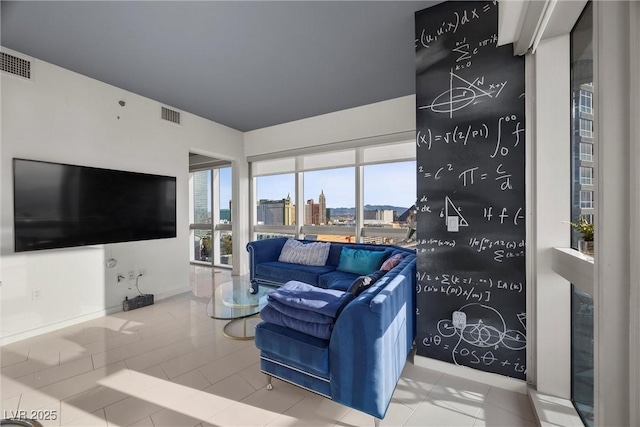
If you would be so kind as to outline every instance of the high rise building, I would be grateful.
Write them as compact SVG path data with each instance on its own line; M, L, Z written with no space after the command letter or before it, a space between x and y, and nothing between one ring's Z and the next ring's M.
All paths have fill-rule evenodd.
M573 119L575 120L572 150L573 175L572 179L573 185L572 220L577 222L579 217L585 218L588 222L593 223L593 218L595 203L594 191L595 187L594 172L594 157L596 141L593 126L594 115L593 100L593 84L590 82L582 83L573 90L574 103Z
M322 190L321 191L318 203L315 203L314 199L308 199L305 208L305 224L310 225L327 225L327 216L326 199L324 194Z
M280 200L274 200L262 199L258 202L257 211L257 220L259 224L270 225L295 225L295 206L292 202L290 195Z
M202 224L211 222L211 218L209 210L209 188L208 181L209 171L199 171L193 173L193 189L194 193L193 197L194 205L194 223Z

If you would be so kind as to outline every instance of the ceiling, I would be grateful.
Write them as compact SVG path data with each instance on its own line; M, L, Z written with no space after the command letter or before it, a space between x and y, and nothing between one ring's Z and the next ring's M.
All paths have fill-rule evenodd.
M440 1L295 1L283 2L261 1L204 1L184 2L162 1L44 1L3 1L1 5L1 42L2 46L155 100L174 108L201 116L241 131L247 131L415 93L414 13Z

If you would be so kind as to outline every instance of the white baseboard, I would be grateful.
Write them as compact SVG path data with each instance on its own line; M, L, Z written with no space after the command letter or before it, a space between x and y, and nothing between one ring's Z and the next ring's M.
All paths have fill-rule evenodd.
M0 338L0 346L10 344L40 335L58 330L91 320L109 315L123 310L122 304L117 305L94 312L43 326L4 337ZM154 300L157 301L168 298L191 291L191 287L188 286L167 292L154 295Z
M507 390L524 394L528 394L528 385L525 381L512 378L497 374L481 371L475 369L417 355L414 360L415 365L438 371L447 374L482 383Z
M191 292L191 288L190 286L186 286L186 287L181 288L167 292L154 295L154 300L160 300L168 298L174 296L182 294L187 292Z
M122 310L122 305L119 305L83 315L73 318L57 322L4 337L0 338L0 346L9 344L20 341L40 335L58 330L91 320L105 316Z

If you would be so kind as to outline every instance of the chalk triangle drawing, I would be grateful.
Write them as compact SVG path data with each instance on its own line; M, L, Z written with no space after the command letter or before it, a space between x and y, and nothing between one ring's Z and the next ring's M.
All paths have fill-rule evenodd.
M471 89L476 90L487 96L492 97L491 93L488 92L480 88L475 84L478 80L478 78L475 79L473 83L470 82L462 77L461 77L456 74L455 74L452 69L450 72L451 76L450 85L450 90L454 89L453 88L453 78L457 79L467 84L467 89Z
M458 216L459 218L459 226L468 226L469 224L448 196L445 196L445 220L450 216ZM454 212L450 214L449 210L450 209Z
M520 313L516 315L519 321L526 330L526 313Z

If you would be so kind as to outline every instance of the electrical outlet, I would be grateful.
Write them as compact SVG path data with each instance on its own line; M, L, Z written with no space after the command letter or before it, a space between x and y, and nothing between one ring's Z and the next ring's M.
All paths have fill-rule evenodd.
M461 329L462 330L466 328L467 320L466 313L459 311L454 311L452 317L452 322L455 328L457 329Z
M139 270L139 276L146 276L147 274L147 270L146 268L142 268L140 269Z
M128 273L128 277L129 281L134 281L136 279L135 272L134 270L130 270Z
M38 300L41 298L42 294L42 293L41 289L37 288L32 290L32 300Z

